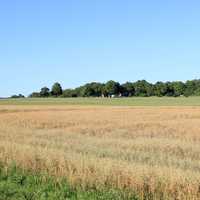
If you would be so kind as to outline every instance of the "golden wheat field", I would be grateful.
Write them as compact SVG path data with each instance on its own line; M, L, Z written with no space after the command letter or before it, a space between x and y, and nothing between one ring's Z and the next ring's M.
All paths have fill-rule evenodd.
M200 107L140 107L76 106L18 106L0 105L0 161L8 165L14 161L22 168L45 172L58 177L63 176L67 177L71 184L75 186L90 187L109 187L133 190L141 199L145 199L145 195L151 195L152 199L178 199L182 200L187 199L200 199Z

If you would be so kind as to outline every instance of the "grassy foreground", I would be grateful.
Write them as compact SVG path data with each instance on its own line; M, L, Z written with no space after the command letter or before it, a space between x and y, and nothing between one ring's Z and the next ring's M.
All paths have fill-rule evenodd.
M176 97L178 98L170 97L134 97L130 98L111 98L113 99L107 98L37 98L15 99L1 99L0 101L0 105L103 105L124 106L200 106L200 97Z
M34 174L31 172L25 172L19 169L14 166L7 169L1 166L0 169L0 200L137 200L137 198L133 195L126 196L125 194L119 191L115 190L104 190L92 189L84 191L85 190L71 188L64 179L57 181L53 178L46 175L38 174Z

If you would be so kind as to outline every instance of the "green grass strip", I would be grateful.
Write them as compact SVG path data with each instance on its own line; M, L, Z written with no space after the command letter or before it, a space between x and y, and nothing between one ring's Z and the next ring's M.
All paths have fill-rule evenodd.
M70 187L70 186L65 179L57 181L52 177L46 175L38 174L26 171L26 172L14 166L6 169L2 166L0 168L0 200L138 200L134 194L129 194L125 192L112 189L100 189L102 190L94 189L90 189L84 190Z

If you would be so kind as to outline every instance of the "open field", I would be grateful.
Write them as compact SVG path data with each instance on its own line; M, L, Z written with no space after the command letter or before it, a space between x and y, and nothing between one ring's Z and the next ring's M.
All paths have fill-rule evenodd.
M131 97L129 98L37 98L15 99L0 99L0 105L11 105L9 104L16 105L102 105L107 106L105 105L120 106L200 106L200 97L147 97Z
M45 106L41 105L0 105L0 160L5 166L9 166L13 161L22 169L28 169L34 172L45 172L50 175L58 177L66 177L72 187L80 187L84 189L93 188L110 188L121 189L125 191L134 191L140 199L162 199L193 200L200 199L200 107L192 106L154 107L103 106L49 105ZM188 100L193 101L193 98L182 98ZM194 98L196 103L198 98ZM66 99L61 100L66 103Z

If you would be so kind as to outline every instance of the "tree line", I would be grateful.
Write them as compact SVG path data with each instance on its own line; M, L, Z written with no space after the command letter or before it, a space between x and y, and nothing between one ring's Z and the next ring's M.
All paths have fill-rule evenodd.
M111 80L106 83L92 82L76 88L72 89L62 89L61 83L54 83L51 89L47 87L42 87L39 92L34 92L29 95L30 98L43 97L101 97L145 97L156 96L160 97L167 96L171 97L186 96L186 97L191 96L200 96L200 80L191 80L184 82L180 81L166 82L157 82L154 84L150 83L145 80L141 80L134 82L128 82L121 84L118 82ZM21 95L17 95L11 96L14 98L21 98L25 96Z

